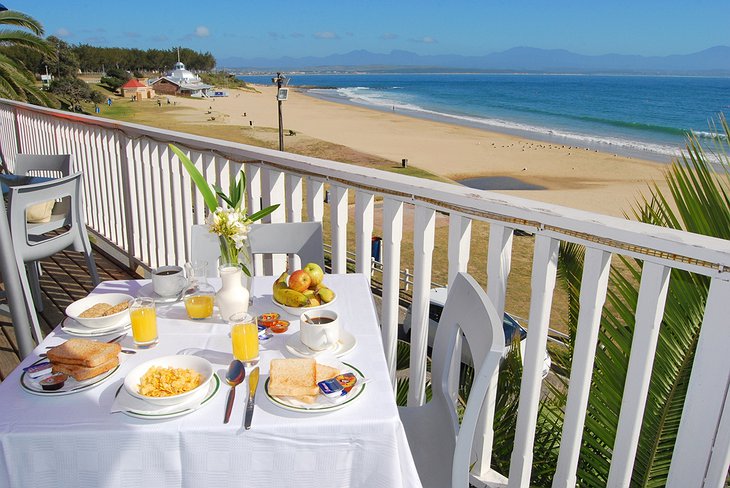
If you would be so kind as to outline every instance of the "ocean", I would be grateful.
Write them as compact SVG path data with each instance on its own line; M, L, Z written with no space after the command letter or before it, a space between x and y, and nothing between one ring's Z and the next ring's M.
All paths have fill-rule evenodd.
M589 148L612 153L664 162L668 162L685 147L688 134L695 134L706 148L712 149L712 123L718 121L720 114L730 115L730 78L661 76L561 75L533 74L337 74L327 75L289 74L289 87L303 87L309 95L329 100L367 106L372 108L507 133L544 141ZM243 80L255 83L271 84L271 76L238 76Z

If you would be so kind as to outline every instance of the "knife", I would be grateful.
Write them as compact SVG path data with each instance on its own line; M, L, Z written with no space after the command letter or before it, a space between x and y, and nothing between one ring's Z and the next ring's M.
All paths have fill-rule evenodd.
M254 404L255 396L259 378L259 368L257 365L253 370L249 376L249 395L246 408L245 415L244 426L245 430L250 430L251 424L254 408Z

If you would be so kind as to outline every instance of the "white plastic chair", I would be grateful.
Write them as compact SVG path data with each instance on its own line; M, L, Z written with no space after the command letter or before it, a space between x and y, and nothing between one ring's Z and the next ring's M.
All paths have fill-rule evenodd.
M72 175L74 159L72 154L52 155L22 154L17 154L15 158L15 168L13 174L20 176L40 176L54 178L58 178ZM29 225L28 231L37 235L46 233L71 224L66 218L69 214L68 201L64 200L56 203L53 209L50 221L45 223L38 223Z
M18 268L22 270L25 265L69 248L84 254L86 263L94 285L100 282L80 205L81 199L81 185L82 173L77 173L69 176L37 184L11 187L8 196L8 217ZM65 199L68 203L68 213L61 218L68 223L68 228L59 233L49 236L33 232L34 226L26 222L26 209L30 206L50 199ZM36 308L40 308L42 303L35 265L26 266L28 274L20 272L21 282L29 304L35 304ZM39 342L42 338L37 316L29 305L29 312L36 338ZM31 289L30 282L34 283Z
M297 255L303 264L314 262L324 269L324 257L322 227L320 222L302 222L298 223L278 223L252 224L248 236L252 256L259 255L288 254ZM193 225L191 231L191 261L207 261L209 276L217 276L217 263L220 256L220 250L218 236L210 233L207 225ZM298 266L290 263L290 271Z
M504 347L504 338L501 321L485 292L472 277L464 273L459 273L450 287L448 297L441 316L434 343L432 358L432 400L424 405L416 407L399 407L399 412L409 443L421 482L424 487L444 488L468 488L472 446L479 415L492 378L497 373ZM458 377L459 371L451 371L452 364L458 368L458 361L453 360L457 338L460 330L469 346L475 365L479 365L475 372L474 379L462 424L459 426L455 402L449 392L450 376L454 374Z

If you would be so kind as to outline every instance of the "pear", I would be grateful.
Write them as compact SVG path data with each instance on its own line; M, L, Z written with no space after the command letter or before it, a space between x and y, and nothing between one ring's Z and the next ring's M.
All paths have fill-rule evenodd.
M319 297L324 303L328 303L334 300L335 296L334 292L330 289L322 286L318 289L317 294Z

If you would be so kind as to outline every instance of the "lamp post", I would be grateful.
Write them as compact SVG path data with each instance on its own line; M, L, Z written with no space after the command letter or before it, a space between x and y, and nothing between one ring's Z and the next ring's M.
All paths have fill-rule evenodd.
M272 78L272 82L277 85L277 94L278 116L279 142L279 150L284 151L283 125L282 108L282 103L287 97L286 88L282 89L282 85L286 85L288 81L286 77L281 72L277 72L276 77Z

